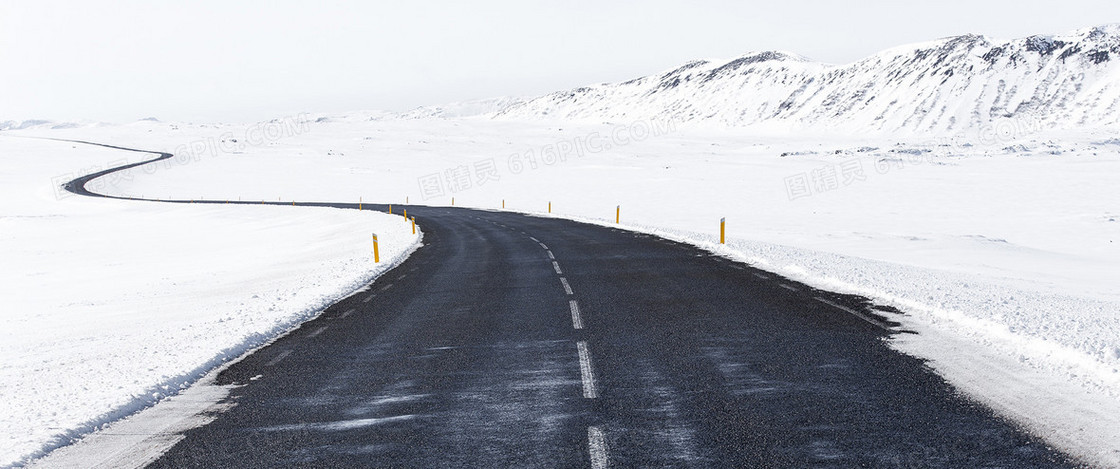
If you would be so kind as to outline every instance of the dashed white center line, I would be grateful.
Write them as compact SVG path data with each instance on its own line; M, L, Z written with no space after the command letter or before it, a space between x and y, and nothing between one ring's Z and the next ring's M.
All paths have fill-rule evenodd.
M559 262L553 261L552 264L556 273L558 274L562 274L563 273L558 263Z
M542 243L538 243L543 249L548 250L549 250L548 246Z
M540 240L534 237L530 237L531 240L535 242L540 243Z
M403 274L397 278L398 281L403 279L407 277L408 274Z
M568 282L566 278L562 277L561 276L560 281L567 295L573 295L574 293Z
M322 326L317 329L309 334L308 333L308 337L315 337L319 335L327 329L327 326Z
M393 284L391 283L382 287L379 291L383 291L387 290L393 286Z
M788 290L796 292L799 291L797 288L787 284L782 283L784 284L779 284L779 286Z
M368 303L377 295L373 294L375 295L370 295L363 300L363 303Z
M588 436L590 459L592 469L605 469L608 465L608 455L604 432L598 427L593 426L588 428Z
M338 318L339 319L344 319L357 310L354 309L349 309L341 314Z
M752 274L757 278L765 280L771 278L767 276L762 274L756 273Z
M266 363L266 366L273 366L277 364L289 356L293 352L290 350L285 350L279 354L273 359Z
M581 341L576 343L579 357L583 390L583 396L590 399L597 398L598 396L591 364L590 351L589 353L587 342Z
M546 251L549 258L551 259L555 259L555 257L551 250L547 251Z
M578 330L583 329L583 324L578 304L576 300L570 300L570 306L573 324L573 328Z

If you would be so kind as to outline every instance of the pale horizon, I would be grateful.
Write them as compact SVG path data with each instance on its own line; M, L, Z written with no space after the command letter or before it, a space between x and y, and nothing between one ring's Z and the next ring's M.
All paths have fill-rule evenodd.
M0 10L0 120L84 121L122 123L153 117L163 121L256 121L305 112L339 113L360 110L405 111L419 107L490 98L530 96L597 83L622 81L663 71L692 60L735 58L751 51L784 50L822 63L847 64L893 47L970 33L1003 40L1036 35L1057 35L1120 21L1120 4L1092 1L1068 2L1057 8L1050 2L946 2L935 8L878 1L839 4L805 1L753 7L732 2L615 4L601 5L591 2L532 5L497 0L467 4L445 2L405 5L347 2L307 5L296 2L223 4L214 0L175 6L142 2L3 2Z

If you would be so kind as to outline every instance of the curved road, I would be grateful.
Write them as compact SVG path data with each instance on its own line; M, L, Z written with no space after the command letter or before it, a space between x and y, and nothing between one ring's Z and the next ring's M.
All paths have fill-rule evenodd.
M563 220L501 212L408 206L425 230L425 246L363 291L342 300L286 336L235 363L218 376L219 384L235 384L225 409L208 424L182 433L182 440L150 465L156 467L1071 467L1077 463L961 395L917 359L891 350L885 342L896 324L873 312L865 299L823 292L689 246L646 235ZM72 183L70 189L81 194L88 176ZM354 204L298 204L358 209Z

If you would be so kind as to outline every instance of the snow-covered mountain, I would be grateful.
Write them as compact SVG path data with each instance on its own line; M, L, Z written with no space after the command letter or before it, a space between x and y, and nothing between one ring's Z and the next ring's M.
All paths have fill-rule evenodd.
M21 130L30 128L56 125L56 122L45 120L25 120L21 121L9 120L7 121L0 121L0 131L11 130Z
M894 48L848 65L827 65L784 52L751 53L727 62L694 61L667 72L620 83L603 84L558 92L511 105L494 114L496 118L607 121L628 121L653 118L737 127L758 124L860 131L948 133L978 128L1000 119L1029 119L1047 127L1105 127L1120 124L1120 24L1078 30L1061 36L1035 36L998 43L981 36L966 35Z
M501 97L458 102L435 106L422 106L399 114L395 117L405 119L448 118L457 118L481 116L491 114L514 105L522 103L524 99L517 97Z
M38 119L32 119L28 120L14 120L0 121L0 131L11 131L35 129L42 130L57 130L87 127L95 127L112 126L112 124L102 122L86 121L58 121ZM154 118L146 118L136 122L160 122Z

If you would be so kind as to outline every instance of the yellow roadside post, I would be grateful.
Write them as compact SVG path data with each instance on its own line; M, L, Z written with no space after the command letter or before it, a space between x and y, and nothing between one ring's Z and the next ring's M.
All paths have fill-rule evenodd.
M388 207L388 213L391 214L393 213L392 208L392 204L389 204Z
M411 220L412 234L416 234L416 230L415 217L412 217Z
M616 224L619 224L620 222L620 205L616 206Z
M455 199L453 196L451 200L451 205L454 206L455 204Z
M378 238L376 234L372 234L373 243L374 255L375 259L375 263L379 263L379 255L378 242Z
M361 212L362 208L362 197L360 197L359 200L359 209Z
M551 201L549 201L548 204L548 213L551 213Z
M502 203L502 208L504 209L506 208L505 201L503 198Z
M408 219L407 208L406 208L402 210L404 211L404 216L407 220Z
M720 227L720 244L725 244L725 232L726 220L725 218L721 218Z

